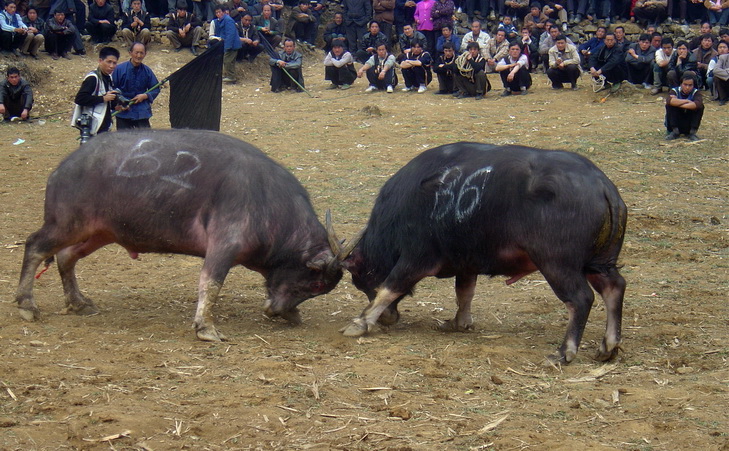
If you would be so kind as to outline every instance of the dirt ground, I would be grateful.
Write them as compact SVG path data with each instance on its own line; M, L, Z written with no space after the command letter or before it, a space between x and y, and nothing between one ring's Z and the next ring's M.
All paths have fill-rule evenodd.
M318 56L307 52L305 78L314 98L299 93L270 94L264 61L240 66L241 83L224 88L222 131L255 144L294 173L309 190L319 216L331 207L339 235L351 236L364 226L378 189L391 174L424 149L459 140L520 144L571 150L590 157L617 184L630 211L621 264L628 283L623 322L623 350L616 362L601 364L592 360L605 327L603 302L596 302L576 361L561 368L543 367L544 358L561 342L566 327L567 311L538 274L507 287L502 279L481 278L474 302L475 333L447 334L433 330L434 318L447 319L455 314L453 281L428 279L401 306L401 323L361 339L345 338L337 331L367 305L347 274L336 290L301 305L304 324L298 327L264 317L261 306L265 293L260 275L237 267L230 273L216 312L217 324L231 341L211 344L197 341L191 328L201 259L172 255L145 255L133 262L119 246L108 246L85 259L76 267L82 289L102 311L91 317L62 316L63 293L55 266L36 282L35 297L45 317L38 323L23 322L13 301L26 237L41 225L45 180L61 159L77 147L77 131L68 126L68 112L83 75L97 64L94 57L54 62L51 76L49 59L29 63L41 78L35 115L64 112L30 124L4 124L0 133L0 450L334 449L437 450L519 449L729 450L729 234L728 187L729 109L708 101L698 143L663 142L661 101L629 86L600 104L583 75L580 91L552 92L543 75L536 76L533 95L501 99L496 77L490 78L495 89L482 101L452 99L428 93L364 94L362 79L349 91L326 91ZM187 52L170 53L153 46L147 61L161 79L191 58ZM168 128L166 91L154 106L153 126Z

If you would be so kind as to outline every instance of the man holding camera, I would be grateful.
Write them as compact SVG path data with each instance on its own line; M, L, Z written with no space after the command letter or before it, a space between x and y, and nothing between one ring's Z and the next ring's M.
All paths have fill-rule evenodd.
M117 97L111 75L116 67L120 55L117 49L106 46L99 51L99 64L97 69L87 74L75 98L76 105L72 119L71 125L82 130L82 143L89 137L109 130L112 124L111 112L116 105Z

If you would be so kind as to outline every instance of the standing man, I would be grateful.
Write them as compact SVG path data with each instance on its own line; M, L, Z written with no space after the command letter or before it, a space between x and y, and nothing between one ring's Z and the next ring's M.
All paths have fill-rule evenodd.
M359 49L360 41L366 32L368 24L372 17L372 2L365 0L342 0L342 4L348 45L348 49L354 56Z
M20 71L14 67L9 67L6 72L7 76L6 82L0 88L0 114L2 114L4 120L9 120L16 117L22 120L27 121L33 105L33 94L30 86L20 75Z
M685 73L681 78L681 85L670 89L669 94L666 100L666 110L665 123L667 130L666 140L673 140L678 138L682 134L687 134L689 141L697 141L700 139L696 134L700 126L704 109L701 92L698 88L694 73Z
M129 49L130 60L117 65L112 74L112 78L118 91L126 98L132 100L127 108L116 115L117 130L137 128L151 128L149 120L152 115L151 104L160 92L157 79L153 72L143 61L146 55L146 45L140 42L134 42Z
M223 65L223 81L227 83L236 83L235 66L235 62L238 55L238 51L242 48L243 44L234 20L229 16L229 10L227 5L216 5L214 10L215 18L211 26L215 31L215 37L222 40L224 48ZM250 28L251 15L245 12L241 20L246 20Z
M75 100L76 105L72 119L71 125L83 130L88 127L88 134L92 136L108 131L112 124L111 110L116 106L117 93L114 89L114 85L111 77L117 65L119 57L119 51L113 47L105 46L100 50L98 68L88 73L84 79L80 88L76 95Z

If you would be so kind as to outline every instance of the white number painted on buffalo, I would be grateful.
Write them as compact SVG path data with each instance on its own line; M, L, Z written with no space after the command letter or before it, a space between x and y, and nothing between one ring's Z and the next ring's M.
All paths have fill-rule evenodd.
M158 146L147 150L143 150L144 145L150 143L155 144L152 140L144 138L140 140L135 146L131 148L128 154L123 158L116 171L116 175L122 177L131 178L151 175L157 173L163 165L159 158L155 155L161 150ZM187 151L178 151L175 155L175 159L171 166L171 173L159 175L161 179L187 189L192 189L193 185L188 182L187 178L201 167L201 163L199 157L194 153Z
M453 214L457 222L462 222L471 216L477 208L493 167L489 166L477 170L466 177L462 182L463 174L460 168L456 167L446 169L439 178L440 188L436 191L434 205L431 217L436 220L441 220L447 216Z

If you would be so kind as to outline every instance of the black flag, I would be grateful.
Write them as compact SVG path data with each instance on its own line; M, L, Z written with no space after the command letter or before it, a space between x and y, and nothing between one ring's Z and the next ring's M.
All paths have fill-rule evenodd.
M170 90L169 117L172 128L205 129L219 131L222 107L222 72L224 48L222 41L216 41L203 53L169 76Z

